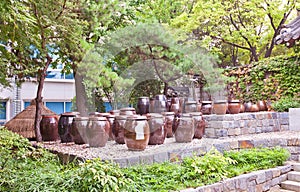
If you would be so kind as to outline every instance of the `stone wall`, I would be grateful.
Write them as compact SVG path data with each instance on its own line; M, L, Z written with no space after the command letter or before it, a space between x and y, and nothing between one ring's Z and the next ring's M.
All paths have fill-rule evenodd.
M289 130L289 114L286 112L277 113L279 112L259 112L255 113L242 113L231 115L233 114L219 115L202 115L206 121L206 126L205 133L206 137L211 138L215 138L235 136L250 134L273 132L285 131Z
M233 191L277 191L281 190L279 184L287 179L287 173L292 170L292 165L286 165L270 169L257 171L246 174L241 175L233 178L222 180L224 181L210 185L202 186L195 189L191 188L180 191L182 192L203 192L212 191L216 192Z

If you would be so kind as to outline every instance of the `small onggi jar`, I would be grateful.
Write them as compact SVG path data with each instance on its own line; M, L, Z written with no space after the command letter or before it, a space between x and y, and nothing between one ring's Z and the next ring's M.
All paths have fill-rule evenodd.
M175 115L175 113L173 112L164 112L163 114L165 118L165 124L164 128L165 126L166 137L169 138L174 136L172 126L173 128L173 123Z
M127 117L128 116L121 115L120 116L116 116L111 128L112 128L112 134L114 139L116 143L121 144L125 144L124 135L125 125Z
M191 114L193 119L194 119L194 138L200 139L204 136L205 130L205 121L203 117L201 112L196 112L192 113L189 114Z
M160 114L156 113L148 113L147 115L150 132L149 145L159 145L164 143L166 137L165 124L164 116Z
M86 132L86 130L89 118L87 117L75 117L73 120L71 128L70 133L75 144L83 144L87 143Z
M149 142L150 134L150 130L149 125L147 121L147 117L145 116L128 116L125 124L124 137L125 143L128 149L131 150L136 151L140 151L144 150L147 146Z

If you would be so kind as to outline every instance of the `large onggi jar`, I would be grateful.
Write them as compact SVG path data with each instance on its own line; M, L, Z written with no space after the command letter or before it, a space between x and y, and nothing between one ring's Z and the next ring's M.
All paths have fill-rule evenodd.
M40 130L43 142L44 141L54 141L59 140L58 127L58 120L56 115L48 115L44 114L46 115L42 115L42 119L40 123Z
M116 116L112 126L112 134L114 139L116 143L121 144L125 144L124 135L125 125L127 117L128 116L122 115L118 116Z
M87 140L86 134L86 130L89 118L87 117L75 117L73 120L71 128L70 133L75 144L84 144L88 143Z
M175 113L173 112L165 112L163 113L165 120L165 124L164 128L165 126L166 137L169 138L174 136L173 131L173 123L175 115Z
M193 113L189 113L191 114L193 119L194 119L194 138L196 138L200 139L204 136L205 130L205 121L203 117L201 112L195 112Z
M72 137L70 133L71 128L73 120L74 117L78 116L78 112L68 112L61 114L61 115L58 122L58 132L62 143L73 142Z
M159 145L164 143L166 137L165 124L164 116L160 114L156 113L148 113L147 115L150 132L149 145Z
M176 118L177 123L177 127L174 129L176 130L174 136L175 134L175 141L181 143L187 142L191 142L193 138L194 134L194 121L191 115L189 114L183 114L178 118Z
M149 141L150 135L150 130L149 125L147 121L147 117L145 116L128 116L125 124L124 137L125 143L128 149L130 150L139 151L144 150L147 146Z
M105 117L90 117L88 123L86 131L87 140L90 147L104 147L106 144L108 140L108 136L109 137L107 133L108 131L109 123Z

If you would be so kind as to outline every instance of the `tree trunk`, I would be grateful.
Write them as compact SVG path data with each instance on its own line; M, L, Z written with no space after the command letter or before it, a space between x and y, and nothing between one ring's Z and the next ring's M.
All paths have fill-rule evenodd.
M87 98L86 95L85 88L83 84L83 76L82 76L77 73L74 74L75 82L76 100L76 105L77 109L81 116L88 116Z
M42 93L44 85L44 81L46 76L46 72L48 67L52 60L51 57L47 56L47 60L46 64L44 68L40 73L38 81L38 86L36 98L36 107L35 120L34 124L35 128L36 140L37 142L41 142L42 140L42 138L40 130L41 112L42 106Z

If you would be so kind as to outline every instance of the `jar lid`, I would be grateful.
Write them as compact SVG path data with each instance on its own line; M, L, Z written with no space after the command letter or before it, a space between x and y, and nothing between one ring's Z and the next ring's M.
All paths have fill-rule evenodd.
M162 112L162 115L168 116L169 115L175 115L175 112Z
M240 100L236 99L237 100L229 100L230 103L240 103Z
M211 104L213 102L211 101L201 101L202 104Z
M129 107L125 107L127 108L121 108L120 111L135 111L135 108Z
M200 112L190 112L192 113L188 113L191 114L193 116L201 116L203 114Z
M89 120L94 121L107 121L106 117L90 117Z
M147 117L145 116L135 115L131 115L133 116L129 116L128 115L127 120L147 120Z
M74 120L77 121L86 121L90 118L88 117L75 117Z
M116 116L115 119L118 120L126 120L127 118L127 116L123 115L118 115L120 116Z
M79 115L79 112L64 112L66 113L62 113L61 116L68 116L73 117Z
M185 104L196 104L198 102L194 101L186 101Z
M145 96L140 96L142 97L138 97L138 99L149 99L149 97Z
M214 103L227 103L227 100L214 100Z
M112 114L108 113L100 113L96 116L101 117L106 117Z
M149 113L145 115L147 116L145 117L150 118L163 118L163 115L158 113Z

